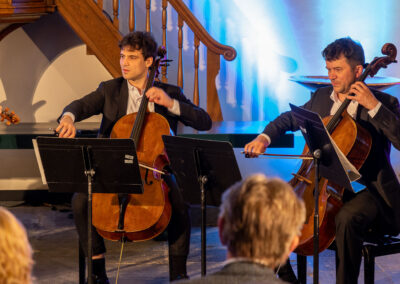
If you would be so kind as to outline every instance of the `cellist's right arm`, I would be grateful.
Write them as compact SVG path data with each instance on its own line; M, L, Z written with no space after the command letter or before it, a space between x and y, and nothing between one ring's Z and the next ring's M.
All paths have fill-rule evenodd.
M68 114L64 114L60 120L60 122L57 128L56 129L56 133L57 131L59 137L62 138L74 138L76 134L76 129L75 127L73 118Z
M264 153L269 145L270 143L270 139L267 135L263 134L260 134L253 140L249 143L245 145L244 150L245 154L249 157L258 157L258 155Z
M249 143L245 145L244 150L247 157L258 157L258 155L264 153L271 142L277 139L287 131L289 130L294 131L298 130L298 127L293 118L290 112L284 112L273 121L267 125L262 133Z

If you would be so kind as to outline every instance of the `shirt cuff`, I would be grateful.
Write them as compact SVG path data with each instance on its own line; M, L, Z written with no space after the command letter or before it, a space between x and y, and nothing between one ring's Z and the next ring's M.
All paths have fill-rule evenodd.
M376 115L380 108L382 104L381 102L377 102L379 103L372 109L368 111L368 113L372 119L375 115Z
M268 143L269 146L271 143L271 139L267 134L263 133L262 133L258 135L265 137L263 138L267 139Z
M71 117L74 123L75 121L75 115L73 113L69 112L65 112L65 114L64 112L60 120L65 116L66 116L66 115Z
M175 99L173 99L173 106L170 108L168 108L168 111L173 114L177 116L180 116L180 106L179 102Z

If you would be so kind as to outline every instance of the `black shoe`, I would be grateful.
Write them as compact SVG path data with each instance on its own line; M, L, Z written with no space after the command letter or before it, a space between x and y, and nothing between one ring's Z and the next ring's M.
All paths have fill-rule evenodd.
M108 284L110 283L107 277L106 276L102 276L102 277L97 275L93 275L92 278L93 284ZM85 283L88 284L88 282Z
M170 277L170 281L180 280L185 279L189 279L188 275L186 274L176 274L178 275L173 275Z

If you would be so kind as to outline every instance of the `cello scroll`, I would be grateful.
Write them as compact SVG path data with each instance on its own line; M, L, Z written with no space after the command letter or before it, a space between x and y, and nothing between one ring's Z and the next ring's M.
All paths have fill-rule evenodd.
M387 56L377 57L375 57L371 63L366 68L368 71L366 75L370 75L372 77L378 72L380 68L387 68L388 65L392 63L397 63L396 57L397 55L397 49L395 45L391 43L388 43L384 44L381 50L382 54Z

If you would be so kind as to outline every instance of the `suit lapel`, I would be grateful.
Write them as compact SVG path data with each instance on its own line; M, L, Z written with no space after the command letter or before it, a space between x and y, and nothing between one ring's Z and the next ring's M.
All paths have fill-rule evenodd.
M118 118L122 117L122 116L126 115L128 100L129 96L128 87L128 82L125 80L124 79L120 87L119 97L118 106Z
M330 98L329 96L328 99L322 106L321 112L319 113L321 113L321 117L323 118L330 115L331 107L332 109L333 102Z
M333 103L332 98L331 100L330 96L334 88L330 87L326 89L324 94L318 94L319 97L315 99L320 100L322 101L315 103L317 110L316 110L320 115L323 118L330 115L330 113Z

